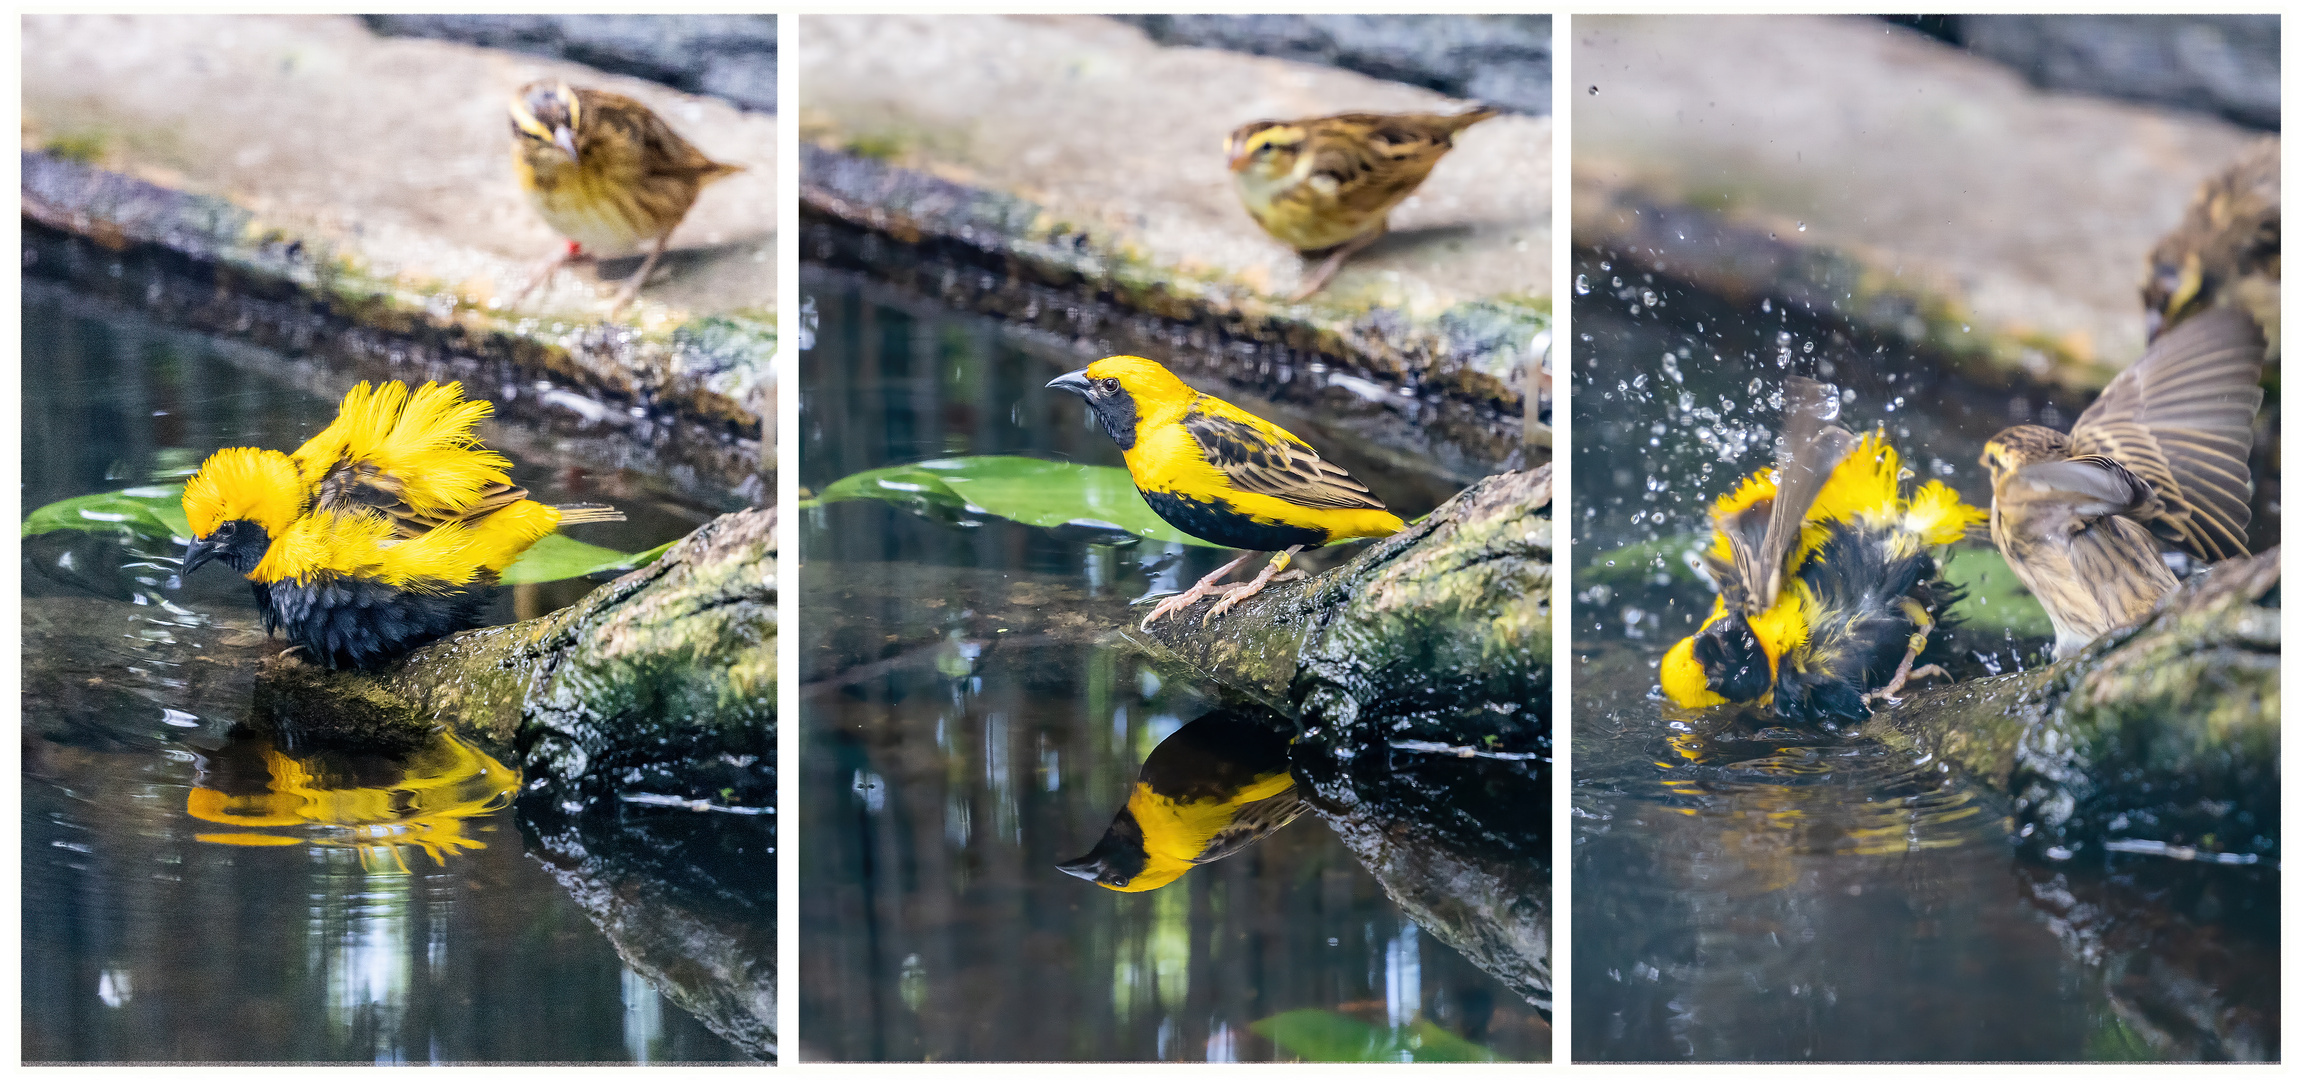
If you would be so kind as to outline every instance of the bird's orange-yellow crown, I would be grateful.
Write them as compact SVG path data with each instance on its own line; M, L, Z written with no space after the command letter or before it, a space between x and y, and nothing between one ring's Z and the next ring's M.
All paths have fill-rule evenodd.
M470 508L485 489L508 481L509 460L481 445L473 427L492 412L492 404L484 400L464 401L460 383L427 383L411 393L404 382L395 381L376 386L362 381L345 396L337 419L297 450L292 457L307 485L317 485L330 469L347 460L379 470L399 481L401 497L417 512L450 516Z
M248 447L222 449L211 456L186 485L182 505L196 540L206 538L226 522L244 520L257 524L273 539L283 535L304 509L308 491L293 460L278 451Z
M1140 411L1148 412L1159 405L1186 404L1199 394L1157 361L1133 355L1115 355L1094 362L1084 370L1090 379L1114 378L1135 400Z

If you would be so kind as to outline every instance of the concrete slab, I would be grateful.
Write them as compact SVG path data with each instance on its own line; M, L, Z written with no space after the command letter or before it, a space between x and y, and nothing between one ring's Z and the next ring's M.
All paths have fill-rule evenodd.
M1456 111L1467 104L1427 90L1326 67L1207 49L1161 47L1133 27L1090 16L801 16L792 46L802 72L800 117L804 140L1028 201L1088 231L1094 243L1182 276L1225 284L1269 298L1289 294L1308 269L1292 250L1267 237L1246 215L1233 191L1221 152L1226 134L1242 122L1348 111ZM1466 302L1502 298L1549 303L1550 120L1506 115L1465 132L1423 186L1392 215L1393 234L1353 259L1311 306L1340 309L1389 308L1423 320Z
M2010 70L1877 20L1851 17L1587 17L1574 20L1574 237L1733 293L1802 292L1856 323L2069 385L2097 386L2141 353L2143 328L2138 293L2144 257L2158 237L2175 225L2198 182L2236 157L2255 135L2213 118L2037 90Z
M564 62L443 42L377 37L349 16L28 16L22 19L22 143L26 150L84 170L44 169L38 196L27 186L25 212L61 229L165 245L279 274L349 307L533 340L561 352L607 393L677 399L705 418L756 425L772 373L775 246L775 118ZM611 89L646 101L707 153L748 170L707 190L675 236L669 263L620 321L640 331L601 326L609 295L636 261L564 271L513 313L500 306L559 241L526 204L512 177L505 102L516 86L543 76ZM107 213L149 214L160 202L102 178L118 175L187 196L202 221L237 233L170 245L200 229L183 221L132 225ZM683 340L708 325L717 355L704 364Z

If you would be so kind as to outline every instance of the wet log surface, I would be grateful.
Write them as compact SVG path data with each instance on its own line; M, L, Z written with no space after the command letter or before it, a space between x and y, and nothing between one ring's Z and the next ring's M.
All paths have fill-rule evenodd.
M264 660L256 687L259 718L302 737L387 745L443 726L493 746L512 746L528 780L547 779L573 799L643 791L650 795L750 806L774 805L775 551L772 511L740 511L703 526L655 562L601 587L581 602L542 618L452 635L377 673L331 672L291 657Z
M2185 582L2148 620L2105 636L2075 657L2044 668L1914 693L1866 724L1863 732L1918 754L1937 753L1982 783L2011 797L2030 844L2064 853L2107 843L2164 845L2179 857L2205 854L2276 861L2279 817L2279 555L2276 550L2221 564Z

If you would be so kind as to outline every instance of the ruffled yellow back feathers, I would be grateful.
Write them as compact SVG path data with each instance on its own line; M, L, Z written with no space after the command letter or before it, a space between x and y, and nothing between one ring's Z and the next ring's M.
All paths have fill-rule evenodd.
M393 381L376 388L363 381L346 395L336 420L294 452L295 464L307 485L316 485L332 469L347 461L382 471L401 482L400 494L411 509L426 515L452 516L470 508L484 489L508 482L509 459L480 445L473 427L492 412L492 404L484 400L464 401L460 383L426 383L411 394L405 383Z

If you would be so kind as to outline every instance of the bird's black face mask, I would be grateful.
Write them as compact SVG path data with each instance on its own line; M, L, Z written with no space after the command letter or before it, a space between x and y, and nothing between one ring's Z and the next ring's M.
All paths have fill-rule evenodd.
M1116 378L1091 378L1085 368L1058 377L1045 385L1050 388L1059 388L1078 394L1084 398L1114 442L1124 451L1132 448L1136 440L1137 411L1134 400Z
M178 576L187 575L212 560L220 560L243 575L251 572L262 559L271 541L265 530L255 522L244 520L224 522L210 536L194 541L183 560Z
M1756 636L1743 618L1735 615L1697 634L1692 655L1704 670L1710 689L1730 701L1747 702L1756 700L1765 694L1772 679L1768 660Z

